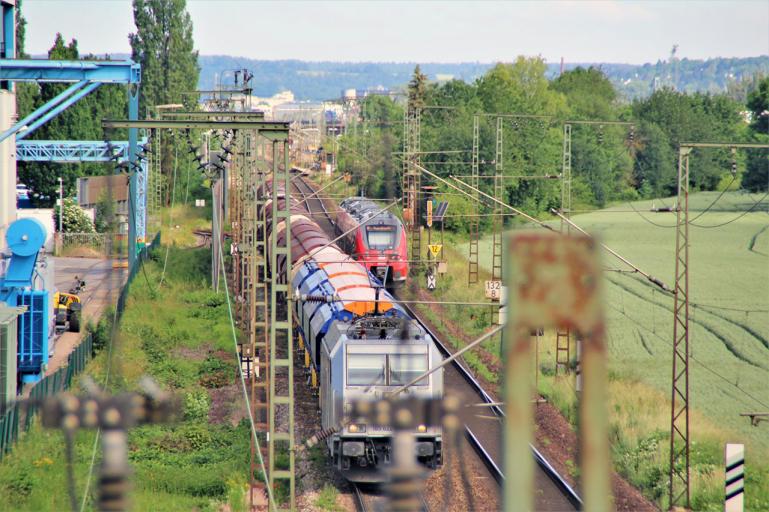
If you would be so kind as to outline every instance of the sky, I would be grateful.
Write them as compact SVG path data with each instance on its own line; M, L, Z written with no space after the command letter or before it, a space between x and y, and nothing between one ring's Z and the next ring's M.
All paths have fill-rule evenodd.
M510 61L519 55L540 55L550 62L605 62L638 64L667 58L674 43L679 45L679 58L744 57L769 54L769 0L695 1L540 1L475 2L461 1L309 1L187 0L193 22L196 47L203 55L221 54L258 59L290 59L343 61L482 62ZM68 40L76 37L81 53L129 53L128 34L134 30L130 0L23 0L23 11L27 21L26 52L43 55L49 49L58 30Z

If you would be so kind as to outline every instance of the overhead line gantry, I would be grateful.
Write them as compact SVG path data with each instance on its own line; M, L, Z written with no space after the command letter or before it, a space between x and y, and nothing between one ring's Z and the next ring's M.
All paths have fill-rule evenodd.
M250 329L248 355L251 359L252 398L257 386L255 382L256 368L265 369L267 374L258 386L267 388L267 403L262 402L268 412L268 485L273 489L276 481L287 481L289 489L289 506L292 511L295 507L295 456L294 421L293 336L291 308L287 303L291 296L287 276L291 274L290 201L279 201L278 184L283 184L287 194L290 189L289 136L289 123L258 120L224 120L196 119L176 120L161 119L157 120L103 120L103 128L233 130L236 138L252 132L254 139L236 139L241 149L235 159L238 165L234 176L238 202L254 198L253 205L239 205L233 213L237 216L234 228L240 231L236 238L236 251L245 250L246 258L239 254L234 260L235 284L234 292L239 298L245 293L252 301L247 313L240 307L241 317L238 322ZM280 446L285 446L289 455L288 468L276 468L276 455ZM255 257L259 242L254 242L260 229L262 254L270 258L269 273L266 263L258 264ZM266 237L267 222L273 225L284 224L284 237L280 240L275 230L269 242ZM263 206L267 202L263 186L268 179L268 174L272 174L271 207L269 213ZM279 393L276 384L277 371L288 383L285 393ZM283 428L278 422L278 412L286 409L287 426ZM277 260L280 256L286 259L285 273L278 273ZM259 300L256 292L266 293L269 282L269 299ZM257 344L257 327L262 328L264 342ZM209 116L227 117L227 112L210 111ZM256 217L256 208L262 204L262 219ZM266 140L266 145L258 145L256 137ZM256 363L257 353L261 356L263 363ZM268 149L272 160L271 171L268 161ZM262 148L261 158L257 157L259 148ZM271 244L268 251L265 243Z

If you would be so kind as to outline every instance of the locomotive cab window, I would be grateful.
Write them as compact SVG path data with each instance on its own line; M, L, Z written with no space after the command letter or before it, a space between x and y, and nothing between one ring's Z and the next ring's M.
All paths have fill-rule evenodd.
M395 226L377 225L375 226L367 226L366 229L368 248L377 250L392 249L395 247Z
M348 354L347 359L347 371L348 369L347 382L348 385L384 385L386 374L385 370L386 364L386 356L382 354Z
M347 386L400 386L408 383L428 370L428 355L419 353L403 354L381 354L359 353L347 353ZM429 382L429 376L416 382L415 386L427 386Z
M390 354L388 358L389 377L388 382L389 385L403 385L407 384L420 375L424 373L428 370L428 359L427 355L421 354ZM416 383L417 386L424 386L428 385L428 378L426 377Z

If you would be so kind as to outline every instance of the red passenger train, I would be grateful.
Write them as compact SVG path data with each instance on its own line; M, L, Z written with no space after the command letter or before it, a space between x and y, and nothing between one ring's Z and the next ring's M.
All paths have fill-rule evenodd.
M380 278L387 287L399 287L406 281L409 270L405 229L399 218L390 212L380 212L381 206L364 197L349 197L340 203L341 210L337 216L337 229L339 234L349 232L341 241L342 249L362 264L373 274Z

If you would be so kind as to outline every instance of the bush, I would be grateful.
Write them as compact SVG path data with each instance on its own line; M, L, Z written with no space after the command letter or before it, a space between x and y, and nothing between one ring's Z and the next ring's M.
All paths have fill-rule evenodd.
M95 326L89 323L86 329L92 335L93 353L95 354L105 348L111 339L112 331L112 325L113 311L107 311Z
M65 198L63 201L63 217L62 228L63 232L74 233L94 233L94 226L91 220L82 208L72 199ZM59 214L60 206L54 208L54 221L58 229L59 223Z
M185 420L196 421L202 421L207 420L211 403L209 395L204 391L192 391L184 394L183 409Z
M200 385L206 388L217 388L222 387L230 383L236 369L234 365L228 363L217 357L209 356L201 364L198 371Z
M35 485L34 479L26 467L21 467L15 472L14 472L10 480L6 485L9 494L20 499L22 501L29 497Z

